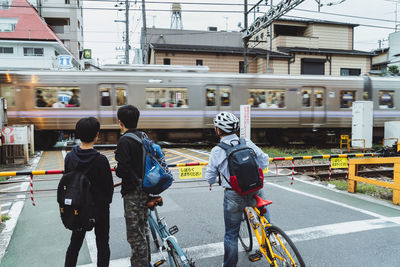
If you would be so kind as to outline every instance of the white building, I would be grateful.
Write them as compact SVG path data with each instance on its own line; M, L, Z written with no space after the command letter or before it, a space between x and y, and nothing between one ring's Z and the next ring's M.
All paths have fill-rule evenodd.
M40 17L35 9L28 3L24 0L12 0L12 6L8 5L0 5L0 69L4 70L21 69L37 69L50 70L62 68L71 68L80 69L79 63L51 29L47 25Z
M388 57L390 64L389 62L388 66L397 65L399 68L400 70L400 31L396 32L389 34L389 52Z
M83 50L83 16L82 1L78 0L28 0L37 10L39 14L56 34L64 44L72 53L76 59L80 59L80 54ZM83 62L80 63L83 67Z

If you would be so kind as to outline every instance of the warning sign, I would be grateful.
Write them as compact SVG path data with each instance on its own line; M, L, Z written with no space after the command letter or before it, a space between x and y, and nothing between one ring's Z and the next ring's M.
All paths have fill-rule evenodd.
M346 158L332 158L331 161L331 168L348 168L348 159Z
M201 178L203 177L202 170L203 168L200 166L191 166L187 167L180 167L179 170L179 178L182 179Z

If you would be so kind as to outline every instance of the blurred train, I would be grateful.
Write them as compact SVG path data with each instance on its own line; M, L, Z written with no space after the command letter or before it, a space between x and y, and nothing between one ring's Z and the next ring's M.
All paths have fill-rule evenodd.
M97 117L101 123L101 143L115 143L120 135L116 113L119 106L130 104L137 106L141 112L139 128L148 130L153 139L159 140L185 142L212 140L213 136L212 118L220 111L230 111L239 116L240 104L251 104L251 115L252 139L258 142L272 144L291 141L308 142L326 142L327 138L334 138L342 134L351 132L352 114L352 102L362 100L372 100L374 104L374 137L383 136L384 121L398 120L400 116L400 78L384 77L283 76L252 74L209 73L201 68L194 68L184 71L174 69L170 67L156 71L152 69L129 69L129 71L87 71L83 72L65 71L22 71L0 72L0 94L8 100L8 124L35 124L36 140L42 145L51 145L64 136L72 135L75 124L79 118L87 116Z

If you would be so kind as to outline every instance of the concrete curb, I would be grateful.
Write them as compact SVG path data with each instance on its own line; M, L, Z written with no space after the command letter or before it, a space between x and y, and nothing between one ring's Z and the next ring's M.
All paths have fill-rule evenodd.
M12 205L8 214L12 218L4 222L4 227L1 232L0 239L0 265L5 254L10 241L13 234L20 215L25 203L27 197L22 194L17 196L15 201ZM43 151L39 153L41 154L36 157L30 162L30 166L27 171L36 169L37 166L42 156ZM21 191L26 191L29 186L29 182L21 183L20 188Z

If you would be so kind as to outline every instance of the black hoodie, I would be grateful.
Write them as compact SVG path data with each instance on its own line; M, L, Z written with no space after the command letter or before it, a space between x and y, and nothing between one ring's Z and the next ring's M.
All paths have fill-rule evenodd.
M100 206L111 203L114 189L112 176L108 159L103 155L100 154L97 150L93 149L82 149L78 146L76 146L65 156L65 173L72 171L75 169L84 170L90 166L90 169L87 174L91 183L91 188L94 200L96 206ZM91 166L90 165L94 159L95 160Z

